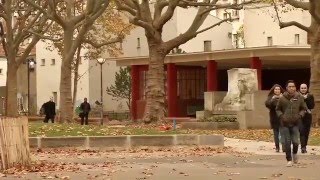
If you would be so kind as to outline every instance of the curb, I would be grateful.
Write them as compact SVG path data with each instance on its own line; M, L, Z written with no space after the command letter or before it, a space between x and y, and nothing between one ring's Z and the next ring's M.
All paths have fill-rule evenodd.
M149 146L193 146L191 145L200 146L224 146L224 136L220 135L150 135L146 136L140 135L127 135L123 136L84 136L76 137L78 136L68 137L29 137L29 143L31 148L52 148L71 147L94 148L116 148L129 149L134 147Z

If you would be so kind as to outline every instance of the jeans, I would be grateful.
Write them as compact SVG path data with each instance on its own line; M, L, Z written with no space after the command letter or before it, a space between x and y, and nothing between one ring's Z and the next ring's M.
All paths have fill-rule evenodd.
M300 135L301 149L306 149L307 143L308 145L308 140L311 126L312 122L311 118L309 119L303 119L303 121L301 122L299 127L300 131Z
M275 145L278 150L280 148L279 144L280 142L279 141L279 137L280 129L278 128L273 128L273 132Z
M282 126L280 130L283 141L285 146L286 156L287 161L292 161L291 147L291 143L293 145L292 152L293 154L297 154L298 150L299 142L299 138L300 134L299 131L299 127L297 126L288 127L284 126L283 128Z
M88 114L90 113L82 113L81 118L81 124L82 126L85 122L85 125L88 125Z

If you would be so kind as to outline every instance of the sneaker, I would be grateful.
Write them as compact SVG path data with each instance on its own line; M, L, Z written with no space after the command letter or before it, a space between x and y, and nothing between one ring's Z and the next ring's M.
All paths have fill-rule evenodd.
M276 150L277 154L280 150L279 147L277 147Z
M297 154L293 154L293 163L296 164L298 163L298 158Z
M306 148L301 148L301 153L303 154L307 153L307 152Z
M286 166L288 167L292 167L293 166L293 162L292 161L288 161Z

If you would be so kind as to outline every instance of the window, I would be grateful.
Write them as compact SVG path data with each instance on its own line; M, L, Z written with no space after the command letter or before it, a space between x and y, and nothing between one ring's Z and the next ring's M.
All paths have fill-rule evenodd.
M273 41L272 37L267 37L267 42L268 46L272 46L273 45Z
M212 51L211 41L210 40L206 40L205 42L204 40L204 52L207 52Z
M55 59L51 59L51 65L55 65Z
M224 19L228 19L229 17L228 18L229 13L223 13L223 17Z
M45 59L41 59L41 66L45 66Z
M237 42L239 42L238 38L238 34L233 34L233 39L234 47L237 48L239 47L239 43Z
M140 38L137 38L137 48L140 48L141 46L140 42Z
M179 69L177 73L178 89L178 95L180 99L203 99L204 97L204 93L206 89L206 70L203 68L188 68L184 69Z
M300 43L299 34L295 34L295 38L294 43L295 45L299 45Z

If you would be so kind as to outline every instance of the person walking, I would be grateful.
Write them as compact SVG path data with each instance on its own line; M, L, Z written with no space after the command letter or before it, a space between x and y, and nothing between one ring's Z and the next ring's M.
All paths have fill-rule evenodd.
M83 103L82 102L80 106L81 112L81 125L84 125L82 124L88 125L88 117L91 110L90 104L87 102L87 98L84 98L84 102Z
M306 104L307 108L305 115L303 118L301 123L300 124L300 137L301 149L301 153L307 153L307 149L306 147L308 143L308 140L311 126L312 122L312 116L311 111L314 107L315 105L314 100L314 96L308 92L308 87L306 83L302 83L300 86L300 93L303 97Z
M286 84L286 92L284 92L282 97L279 98L279 101L276 107L276 112L280 120L280 126L281 124L280 132L284 142L287 162L287 166L289 167L293 165L293 163L298 163L298 157L297 155L299 143L299 125L304 115L307 108L305 104L304 99L296 90L296 86L294 80L289 80ZM291 150L291 143L293 147Z
M279 152L280 150L280 142L279 138L280 132L280 122L279 118L276 113L276 106L284 90L279 84L275 84L270 90L266 101L265 102L266 107L270 110L269 111L270 125L273 131L274 140L276 152ZM282 145L282 149L284 153L285 152L283 143Z
M44 112L45 116L44 123L48 123L49 119L51 119L51 122L54 123L54 121L56 113L56 107L55 102L54 102L52 97L51 96L50 100L42 105L42 108Z

